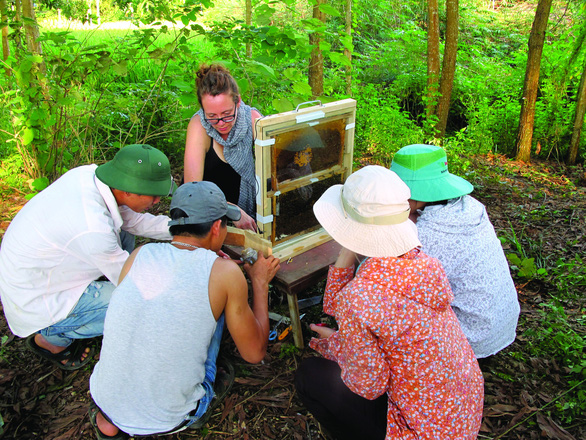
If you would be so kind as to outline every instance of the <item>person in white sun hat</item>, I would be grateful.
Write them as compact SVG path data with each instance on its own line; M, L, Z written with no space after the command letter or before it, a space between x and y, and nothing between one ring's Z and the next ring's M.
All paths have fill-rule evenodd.
M345 184L330 187L314 205L314 212L320 224L343 247L336 263L330 267L324 297L324 312L336 318L338 330L311 324L318 337L311 340L310 345L323 356L306 359L296 372L295 384L300 399L326 430L339 440L365 438L475 439L481 424L483 405L483 379L473 352L450 306L453 298L446 275L439 261L421 252L416 227L409 218L409 189L394 172L379 166L367 166L350 175ZM358 253L367 257L354 274L354 266Z
M449 172L446 152L438 146L414 144L401 148L394 156L391 168L410 188L411 219L416 223L423 251L441 261L447 275L454 295L452 307L477 358L485 358L495 354L512 343L515 339L520 308L515 287L503 249L483 204L469 195L474 187L466 180Z

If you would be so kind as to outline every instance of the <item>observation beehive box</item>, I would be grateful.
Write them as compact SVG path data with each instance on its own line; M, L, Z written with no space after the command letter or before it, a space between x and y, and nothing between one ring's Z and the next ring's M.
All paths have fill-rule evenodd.
M290 258L332 239L319 224L313 213L313 205L329 186L343 183L352 171L356 101L351 98L339 101L310 106L283 113L267 116L258 120L255 126L255 157L257 182L259 186L257 201L257 221L261 236L272 243L273 253L282 260Z

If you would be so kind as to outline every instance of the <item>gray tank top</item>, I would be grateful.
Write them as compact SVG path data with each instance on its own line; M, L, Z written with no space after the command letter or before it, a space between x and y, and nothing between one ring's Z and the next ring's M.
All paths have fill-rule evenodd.
M148 434L167 431L179 425L204 394L202 384L205 372L204 366L210 341L217 325L210 306L208 288L211 270L217 256L213 251L202 249L192 251L179 249L167 243L152 243L142 247L125 279L114 292L106 315L103 342L99 360L90 378L90 391L95 402L119 428L130 434Z

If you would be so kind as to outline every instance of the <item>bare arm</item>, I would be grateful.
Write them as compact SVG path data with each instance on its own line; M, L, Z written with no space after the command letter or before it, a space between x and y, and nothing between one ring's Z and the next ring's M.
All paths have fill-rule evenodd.
M141 247L136 248L130 255L126 261L123 266L119 277L118 284L120 284L128 273L135 259L138 252L141 248L143 246L139 246Z
M353 266L356 260L356 255L354 252L342 247L338 257L335 263L335 267L341 268L345 268Z
M260 255L257 261L252 267L246 263L245 267L251 279L253 292L252 309L248 303L248 286L245 278L238 266L233 261L218 259L214 264L210 280L210 300L215 318L220 317L223 303L227 327L243 359L252 363L258 363L264 358L268 341L269 326L268 313L268 284L279 269L279 260L271 256L267 258Z
M203 180L205 156L210 147L211 139L201 124L200 118L197 114L191 120L188 125L186 137L186 141L184 159L184 182L199 181Z

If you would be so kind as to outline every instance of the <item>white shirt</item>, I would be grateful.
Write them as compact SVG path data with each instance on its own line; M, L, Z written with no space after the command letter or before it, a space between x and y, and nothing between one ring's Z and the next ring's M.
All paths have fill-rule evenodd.
M454 295L452 306L457 316L463 331L470 343L477 358L487 357L496 353L513 342L516 335L516 328L520 310L516 291L504 253L484 206L470 195L448 201L447 205L431 205L422 210L416 224L424 252L440 260L444 268Z
M168 217L137 213L125 206L118 207L110 188L95 177L96 165L86 165L71 170L29 201L15 217L5 233L0 250L0 294L8 324L14 334L24 337L58 322L67 317L90 282L104 275L116 286L123 265L130 254L121 248L119 233L122 229L132 234L156 239L169 240Z

